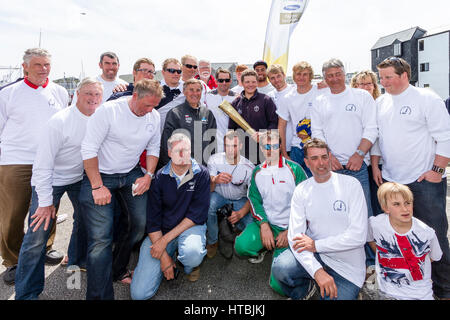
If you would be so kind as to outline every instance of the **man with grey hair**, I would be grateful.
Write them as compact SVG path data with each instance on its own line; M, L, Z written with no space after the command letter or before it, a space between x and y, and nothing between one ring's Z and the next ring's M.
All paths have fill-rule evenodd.
M160 145L160 114L154 109L159 103L163 95L163 91L159 83L155 80L144 79L135 83L133 95L129 98L119 99L104 103L88 121L86 133L81 148L86 175L82 181L80 193L80 202L87 230L88 240L87 285L87 299L114 299L112 280L123 278L123 274L128 272L127 267L132 247L144 237L147 199L147 191L150 186L158 160ZM120 244L113 270L112 263L112 251L115 193L120 192L128 208L129 230L128 237ZM147 152L147 171L144 175L139 165L139 158L144 148ZM123 260L123 264L116 263Z
M117 75L120 65L118 56L113 52L105 52L100 55L99 67L103 72L95 78L102 83L103 87L103 96L102 103L104 103L113 93L115 87L121 84L127 87L128 83L127 82L117 77ZM71 105L75 105L78 97L76 91L73 97Z
M330 149L330 157L333 171L355 177L362 185L368 210L368 217L372 216L371 200L367 167L370 161L368 152L378 137L378 132L376 120L376 109L375 102L370 94L365 90L348 87L345 82L345 71L343 63L337 59L331 59L323 64L322 72L329 89L317 98L316 105L311 112L311 126L312 138L317 138L327 143ZM368 266L374 264L374 256L367 246L368 258L367 262Z
M94 78L85 78L79 85L77 89L79 98L76 105L62 110L55 114L46 124L38 147L31 180L32 190L32 198L29 217L28 230L23 241L18 261L15 289L15 300L36 299L44 288L44 249L47 242L56 217L61 197L67 193L74 209L74 223L68 250L68 265L81 268L86 268L86 234L78 200L81 183L83 176L83 162L81 156L81 143L86 130L87 121L101 103L102 99L102 84Z
M211 65L210 61L204 59L200 59L202 60L199 60L198 69L198 74L194 78L199 79L206 83L210 90L217 89L218 85L216 81L216 80L212 74Z
M51 55L47 50L39 48L25 50L22 67L27 75L23 80L5 88L0 91L0 226L0 250L3 260L3 264L7 269L3 277L4 281L11 286L14 282L19 253L24 235L24 220L27 214L31 197L31 185L32 165L35 157L38 144L44 125L54 114L68 105L69 97L67 90L54 82L49 81L48 77L51 69ZM48 253L52 259L52 254L56 253L57 259L53 263L59 263L64 256L52 250Z
M199 266L206 254L206 224L210 199L210 178L208 170L191 157L191 147L190 140L185 134L175 133L167 140L168 154L171 160L168 164L158 171L151 186L147 207L147 223L146 230L147 236L141 246L138 264L135 270L131 286L131 297L135 300L144 300L149 299L155 295L163 278L171 280L177 277L176 259L182 263L188 280L192 282L197 281L200 275Z
M216 133L217 126L215 117L211 111L207 108L200 101L202 93L202 84L200 80L196 79L191 79L183 83L183 92L185 99L184 103L180 104L169 111L166 117L162 134L162 138L160 164L161 168L169 162L167 147L165 143L174 132L180 130L189 135L192 142L191 156L198 162L206 166L209 157L216 149L217 144Z

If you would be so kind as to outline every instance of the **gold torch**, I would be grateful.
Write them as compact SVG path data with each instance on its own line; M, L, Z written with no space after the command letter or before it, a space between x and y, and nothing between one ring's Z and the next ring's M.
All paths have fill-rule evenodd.
M243 118L227 100L224 100L219 106L220 109L224 112L234 121L247 133L251 136L253 136L256 132Z

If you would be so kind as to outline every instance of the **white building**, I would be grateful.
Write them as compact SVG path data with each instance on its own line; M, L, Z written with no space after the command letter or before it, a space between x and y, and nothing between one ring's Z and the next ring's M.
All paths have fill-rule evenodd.
M418 80L417 87L428 87L438 94L444 100L450 96L450 31L447 26L447 30L438 30L427 32L425 35L418 39Z

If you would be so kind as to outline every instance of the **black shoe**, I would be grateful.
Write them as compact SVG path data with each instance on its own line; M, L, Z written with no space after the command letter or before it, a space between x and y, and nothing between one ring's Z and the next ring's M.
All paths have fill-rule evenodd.
M53 249L51 250L50 250L46 253L45 264L52 265L56 265L60 263L63 259L65 255Z
M17 266L18 265L13 265L15 266L8 267L6 271L3 276L3 281L4 279L5 284L10 285L14 285L15 283L15 277Z

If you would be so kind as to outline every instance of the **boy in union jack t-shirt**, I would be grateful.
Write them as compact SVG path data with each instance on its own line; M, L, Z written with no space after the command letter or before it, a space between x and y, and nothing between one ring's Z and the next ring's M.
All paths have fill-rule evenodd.
M376 265L377 281L380 293L388 298L401 299L408 299L433 300L431 273L431 262L441 260L442 253L434 230L421 221L413 217L413 194L407 186L393 182L387 182L380 186L377 194L381 207L385 213L369 219L368 241L371 247L376 253Z

